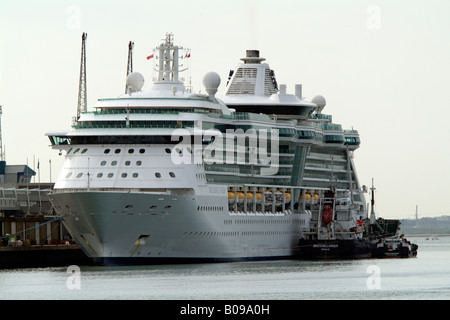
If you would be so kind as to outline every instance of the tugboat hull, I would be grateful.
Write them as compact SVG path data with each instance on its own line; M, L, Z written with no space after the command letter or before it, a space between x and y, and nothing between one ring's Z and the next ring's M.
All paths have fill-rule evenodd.
M347 259L366 258L370 258L375 248L375 244L369 240L361 239L337 240L309 240L301 239L298 243L302 258L308 259Z

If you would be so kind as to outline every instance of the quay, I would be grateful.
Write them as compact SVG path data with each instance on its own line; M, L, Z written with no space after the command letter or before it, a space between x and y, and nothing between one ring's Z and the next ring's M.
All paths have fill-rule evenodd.
M48 193L53 189L53 183L32 183L31 179L36 173L26 165L7 165L5 161L0 161L0 269L48 267L91 264L91 260L87 257L78 245L73 241L71 236L62 223L62 219L57 216L48 198Z
M39 245L16 247L0 247L0 269L31 268L60 267L72 265L89 265L93 263L76 244L71 244L69 245Z

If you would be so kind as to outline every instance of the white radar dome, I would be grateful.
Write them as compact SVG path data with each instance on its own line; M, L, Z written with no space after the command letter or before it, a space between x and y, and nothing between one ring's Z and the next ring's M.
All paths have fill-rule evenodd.
M144 84L144 78L142 74L137 72L131 72L127 77L126 81L127 93L129 93L139 91L141 90Z
M321 95L317 95L310 101L313 103L317 105L320 110L321 110L325 107L326 103L326 102L325 98Z
M220 76L215 72L208 72L203 78L203 85L205 86L206 92L210 95L214 96L217 92L219 86L221 82Z

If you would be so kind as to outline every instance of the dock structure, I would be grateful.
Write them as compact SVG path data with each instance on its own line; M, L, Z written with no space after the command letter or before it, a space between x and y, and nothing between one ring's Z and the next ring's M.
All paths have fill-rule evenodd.
M53 188L53 183L33 183L26 181L11 183L0 183L0 269L13 268L48 267L90 264L90 260L73 240L71 236L63 224L61 218L57 216L48 198L48 194Z

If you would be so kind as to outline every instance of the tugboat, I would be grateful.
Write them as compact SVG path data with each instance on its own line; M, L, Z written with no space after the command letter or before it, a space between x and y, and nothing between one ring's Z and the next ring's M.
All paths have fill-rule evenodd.
M351 196L345 197L349 190L337 191L333 188L323 193L323 197L310 207L311 216L309 230L305 230L303 238L298 241L301 258L320 259L379 258L390 257L416 257L418 246L409 242L403 235L399 236L400 220L375 218L374 205L374 189L372 180L372 193L370 218L360 216L361 211L356 204L352 202Z
M379 240L376 245L376 248L373 253L373 258L402 258L417 257L417 252L418 246L415 244L413 244L405 238L404 239L403 235L399 237L380 239Z
M323 197L319 198L317 202L311 206L311 216L309 230L304 232L304 238L300 239L298 245L302 258L323 259L356 258L370 258L374 248L374 243L364 236L365 234L364 222L359 212L349 198L345 196L346 192L330 189L323 193Z

